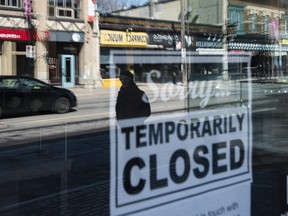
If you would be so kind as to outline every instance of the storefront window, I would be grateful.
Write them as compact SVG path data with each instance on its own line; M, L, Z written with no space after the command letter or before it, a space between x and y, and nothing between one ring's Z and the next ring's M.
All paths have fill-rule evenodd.
M31 15L16 6L30 1L0 1L0 79L9 81L0 83L0 215L6 216L68 216L72 215L111 216L129 215L144 216L288 216L288 211L288 27L288 0L155 0L151 1L97 0L33 0ZM35 77L41 85L28 89L14 78L20 75Z

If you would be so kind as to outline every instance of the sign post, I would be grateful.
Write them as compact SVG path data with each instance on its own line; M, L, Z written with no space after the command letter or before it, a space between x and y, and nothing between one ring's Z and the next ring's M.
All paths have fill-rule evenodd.
M35 58L35 46L30 45L26 45L26 57L29 58Z

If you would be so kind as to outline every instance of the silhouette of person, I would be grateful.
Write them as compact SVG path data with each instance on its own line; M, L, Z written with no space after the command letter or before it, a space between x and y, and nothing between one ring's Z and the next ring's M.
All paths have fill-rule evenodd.
M151 114L151 109L149 101L147 96L144 91L140 90L134 81L134 75L129 71L124 71L120 73L120 80L122 84L117 96L116 107L115 106L116 112L116 116L117 120L129 119L134 118L143 118L144 120L150 116Z
M177 76L175 71L173 71L172 74L172 80L173 84L176 84L176 76Z

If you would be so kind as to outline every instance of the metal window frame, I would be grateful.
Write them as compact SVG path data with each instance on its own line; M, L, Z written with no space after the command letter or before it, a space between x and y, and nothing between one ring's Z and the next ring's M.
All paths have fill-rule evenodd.
M64 18L62 17L74 19L75 16L74 11L73 9L61 7L55 7L55 17L59 17L57 18L61 17ZM62 15L61 16L59 12L61 11L65 12L63 13L66 14L66 12L71 12L71 16Z
M49 1L49 8L54 7L54 15L51 15L49 14L50 17L65 18L76 19L80 19L77 17L75 17L77 13L75 12L82 13L82 9L81 6L82 1L80 1L78 7L74 7L75 3L75 0L71 0L71 6L67 7L67 0L63 0L61 1L63 6L58 6L58 0L52 0L54 1ZM59 12L60 10L67 11L71 12L72 16L65 16L59 15Z
M15 7L13 4L13 0L5 0L5 3L3 4L2 5L0 1L0 6L2 7L17 8L23 8L23 0L17 0L16 4L17 2L17 4Z

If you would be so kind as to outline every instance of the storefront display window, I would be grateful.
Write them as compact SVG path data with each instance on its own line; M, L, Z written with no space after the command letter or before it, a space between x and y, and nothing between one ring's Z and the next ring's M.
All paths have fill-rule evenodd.
M4 75L10 82L0 85L0 215L6 216L51 216L89 215L118 216L122 215L151 216L281 216L288 215L288 145L287 141L288 109L288 5L286 0L150 0L126 1L108 0L32 0L0 0L0 82ZM18 75L36 78L41 85L27 90Z

